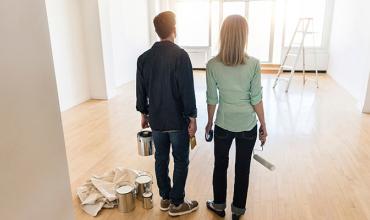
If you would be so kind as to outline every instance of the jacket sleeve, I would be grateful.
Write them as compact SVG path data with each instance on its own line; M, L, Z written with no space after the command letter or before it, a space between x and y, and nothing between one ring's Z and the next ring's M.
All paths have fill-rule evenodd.
M190 59L188 55L185 51L182 51L182 52L178 59L176 68L177 76L177 83L180 96L183 107L185 117L191 117L196 118L197 116L197 112L195 94L194 87L193 74L192 65Z
M251 99L251 103L252 105L256 105L260 102L262 101L262 95L261 76L261 71L260 62L258 61L256 65L252 80L251 79L250 95Z
M136 99L137 97L136 104L136 110L146 115L149 114L148 108L149 109L147 93L147 89L145 85L145 82L143 74L143 65L141 57L139 57L137 61L137 65L136 82Z

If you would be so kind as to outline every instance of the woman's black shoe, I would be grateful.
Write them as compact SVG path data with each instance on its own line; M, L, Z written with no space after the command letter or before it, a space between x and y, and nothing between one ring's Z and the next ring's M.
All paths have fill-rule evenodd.
M232 220L239 220L240 219L240 215L232 214Z
M221 217L225 217L225 211L223 210L218 210L214 208L214 204L213 201L208 200L206 203L207 208L216 214Z

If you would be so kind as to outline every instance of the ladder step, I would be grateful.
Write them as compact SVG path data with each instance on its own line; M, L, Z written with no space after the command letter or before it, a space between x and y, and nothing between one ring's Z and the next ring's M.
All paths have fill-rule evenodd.
M302 44L294 43L290 46L293 47L297 48L298 46L298 48L302 46L300 45Z
M308 31L297 31L297 33L303 33L310 34L314 34L318 32Z
M299 54L292 53L288 53L287 56L297 57L298 55Z
M288 69L292 70L294 68L292 66L286 65L282 65L281 68L284 69Z

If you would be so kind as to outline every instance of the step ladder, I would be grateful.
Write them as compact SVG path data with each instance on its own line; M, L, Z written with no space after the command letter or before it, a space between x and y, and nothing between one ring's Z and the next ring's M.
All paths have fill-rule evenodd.
M291 40L289 46L282 63L280 67L274 83L273 88L275 88L280 80L284 80L288 81L285 92L288 92L291 82L296 71L297 66L300 60L300 56L302 53L303 69L302 68L303 75L303 84L307 82L305 71L306 66L305 59L305 39L307 35L312 35L313 47L314 62L315 70L315 78L317 89L318 87L318 77L317 60L317 56L315 46L315 34L313 24L313 18L300 18L298 22ZM285 70L290 70L290 74L288 78L281 78L281 73ZM287 65L288 57L293 57L295 58L293 66ZM296 39L298 35L301 35L301 40L297 45ZM297 48L294 52L292 48Z

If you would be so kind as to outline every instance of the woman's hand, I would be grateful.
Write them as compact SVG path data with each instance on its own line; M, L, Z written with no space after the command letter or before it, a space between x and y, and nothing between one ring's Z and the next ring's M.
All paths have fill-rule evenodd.
M259 130L259 139L261 142L261 146L264 146L265 142L266 144L267 135L268 137L266 126L265 124L261 124Z
M208 135L210 130L212 130L213 124L213 122L208 122L205 128L205 132L207 136Z

